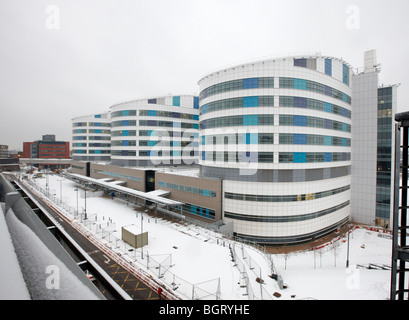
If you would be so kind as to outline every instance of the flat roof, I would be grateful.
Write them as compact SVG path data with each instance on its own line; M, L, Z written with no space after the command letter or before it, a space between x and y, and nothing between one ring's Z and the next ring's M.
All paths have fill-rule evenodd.
M121 193L124 193L129 195L134 196L157 203L165 205L174 206L181 206L185 203L165 198L159 195L158 196L159 192L155 193L148 192L148 193L140 191L130 188L121 186L111 182L107 182L102 179L96 179L77 174L67 173L66 175L70 176L74 178L89 182L94 184L108 188L115 191L115 190ZM163 190L163 193L169 193L169 191Z

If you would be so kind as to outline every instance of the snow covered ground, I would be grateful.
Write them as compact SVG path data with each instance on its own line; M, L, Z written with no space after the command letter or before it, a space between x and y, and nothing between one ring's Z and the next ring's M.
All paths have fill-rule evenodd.
M378 236L378 232L356 229L350 234L349 269L346 268L347 242L343 238L336 242L339 246L327 246L318 251L299 252L288 255L281 254L267 255L251 247L242 245L222 238L221 236L195 226L171 222L157 218L153 218L143 213L135 211L133 207L122 201L87 192L87 203L88 227L100 236L105 235L101 241L115 248L122 248L125 259L152 273L156 279L176 288L175 292L185 299L192 299L192 285L195 292L193 298L214 299L214 295L219 287L221 299L243 300L253 297L257 299L303 299L307 298L331 300L361 299L366 300L383 300L389 298L390 282L390 270L370 270L356 265L366 266L373 264L391 266L392 239ZM76 184L70 180L54 175L49 175L48 179L44 178L32 179L35 183L45 189L47 179L50 194L62 200L73 208L77 208L77 195L79 212L83 211L85 203L83 191L76 191ZM142 249L130 251L130 246L124 246L121 240L121 227L133 225L139 230L141 226L141 214L143 214L143 232L148 231L150 243ZM274 263L277 273L282 276L286 289L280 290L277 281L270 278L271 272L270 258ZM153 268L154 260L162 264L162 271ZM232 263L231 255L233 247L237 257L236 261ZM150 258L150 270L146 266L148 253ZM242 269L246 267L247 277L243 277ZM257 281L258 277L263 279L263 284ZM276 297L275 293L279 293L281 297ZM112 232L107 236L106 230ZM76 217L79 223L81 217Z

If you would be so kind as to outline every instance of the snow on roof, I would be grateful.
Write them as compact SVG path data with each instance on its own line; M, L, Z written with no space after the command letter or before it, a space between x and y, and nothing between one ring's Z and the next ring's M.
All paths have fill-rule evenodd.
M12 241L6 222L4 212L4 204L0 204L0 254L2 261L0 265L0 300L30 300L30 295L23 277L15 250Z

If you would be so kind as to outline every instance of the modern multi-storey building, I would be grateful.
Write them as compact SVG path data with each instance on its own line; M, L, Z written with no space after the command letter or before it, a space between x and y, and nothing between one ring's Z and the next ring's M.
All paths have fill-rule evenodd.
M146 99L141 99L117 104L110 107L112 128L111 139L111 164L123 166L150 166L173 165L190 165L198 162L199 113L199 98L191 95L182 95L180 96L168 96Z
M185 214L202 218L210 222L224 223L236 236L261 243L275 245L307 242L334 231L350 221L354 222L388 227L391 211L391 193L393 165L393 118L396 108L396 86L378 87L378 69L374 50L365 54L365 69L356 73L348 63L339 58L317 55L283 57L243 64L206 75L199 82L200 96L167 96L151 99L143 99L117 104L110 108L111 163L107 165L77 162L73 164L73 172L96 178L111 177L125 181L128 186L147 193L160 189L159 193L183 204L180 209ZM169 166L190 165L199 163L198 169L182 172ZM73 137L80 137L83 132L75 131ZM93 160L87 157L76 160Z
M353 124L352 131L352 172L351 195L351 221L371 225L378 225L389 228L392 209L392 194L394 161L394 115L397 109L397 85L379 87L378 80L380 69L377 63L375 49L364 53L364 68L355 74L352 79L353 96L352 105L353 110L352 117Z
M41 162L41 166L46 167L52 168L57 167L65 167L69 165L65 164L60 164L51 160L54 159L70 159L70 153L69 142L65 141L55 141L55 135L43 135L42 140L37 140L33 142L23 142L23 158L32 159L51 159L50 161Z
M274 244L304 242L332 231L349 221L351 147L351 66L338 58L319 56L305 56L274 59L240 65L210 74L200 80L200 163L201 174L206 177L218 177L223 179L223 219L227 222L233 222L235 232L238 236L263 243Z
M74 160L95 161L103 161L108 162L110 161L111 147L111 132L110 113L99 114L77 117L72 119L72 157Z

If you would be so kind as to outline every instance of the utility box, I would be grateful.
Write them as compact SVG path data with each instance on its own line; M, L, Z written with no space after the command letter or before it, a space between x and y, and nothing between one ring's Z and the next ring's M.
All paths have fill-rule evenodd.
M140 233L139 227L138 227L134 225L132 225L128 226L122 227L122 240L130 245L135 248L139 248L148 245L148 232Z

